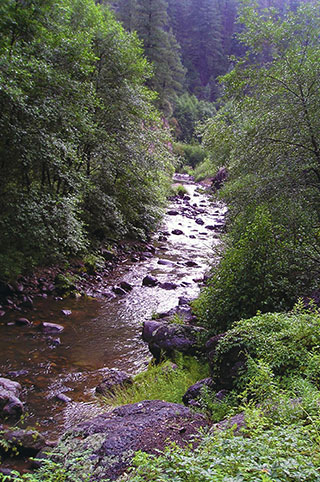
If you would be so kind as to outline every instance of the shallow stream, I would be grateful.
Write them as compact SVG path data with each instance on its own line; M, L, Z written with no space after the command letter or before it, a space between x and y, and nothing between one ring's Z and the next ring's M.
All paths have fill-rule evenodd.
M105 410L95 392L95 387L103 380L105 368L118 368L133 374L143 369L150 359L148 348L141 338L141 324L155 313L166 312L177 306L181 297L195 298L199 291L199 284L208 268L208 261L212 255L212 246L219 241L219 231L224 224L225 206L210 202L208 195L200 187L183 176L176 180L184 184L190 196L172 202L158 232L154 237L153 242L156 252L138 263L128 260L116 269L108 280L109 288L125 280L133 286L133 290L125 296L119 296L109 299L102 297L58 300L38 298L34 304L34 310L20 314L33 322L32 326L18 326L13 323L18 314L11 312L1 318L0 331L0 375L20 382L24 389L22 399L25 403L27 412L26 423L38 427L49 439L54 439L72 425L89 418ZM40 332L37 326L41 320L64 325L64 330L59 336L60 342ZM161 287L143 287L142 280L148 274L155 276L161 283L168 282L176 284L178 288L168 290ZM63 393L72 400L67 403L56 398ZM72 311L69 316L63 315L62 310ZM183 234L172 234L177 228Z

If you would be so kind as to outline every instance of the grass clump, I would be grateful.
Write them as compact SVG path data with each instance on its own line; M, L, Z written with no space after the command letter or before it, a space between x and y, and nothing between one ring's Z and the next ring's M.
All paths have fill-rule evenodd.
M175 363L167 361L158 365L150 364L147 370L137 375L134 379L134 384L126 388L117 388L114 393L104 397L104 402L109 405L116 406L139 402L146 400L162 400L174 403L181 403L183 396L188 388L199 380L208 377L208 366L199 361L193 357L180 356Z
M177 196L182 197L185 195L189 195L189 193L186 187L181 184L177 184L179 185L173 185L171 188L170 196Z

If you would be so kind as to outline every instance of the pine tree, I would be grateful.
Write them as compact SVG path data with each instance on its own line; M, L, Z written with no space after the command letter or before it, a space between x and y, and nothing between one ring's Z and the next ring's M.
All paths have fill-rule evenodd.
M142 39L146 56L154 65L154 75L150 82L150 86L159 93L159 106L167 112L171 111L170 105L176 94L181 90L184 77L184 69L181 62L180 55L180 48L172 32L168 27L168 18L167 11L168 5L165 0L138 0L137 17L137 22L136 29L139 37Z

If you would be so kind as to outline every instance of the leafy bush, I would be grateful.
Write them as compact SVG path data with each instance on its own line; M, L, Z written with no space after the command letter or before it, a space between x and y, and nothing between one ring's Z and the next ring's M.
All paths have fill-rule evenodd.
M174 143L173 146L174 153L180 156L181 162L182 164L178 171L180 171L187 166L194 168L204 161L206 154L204 148L199 144L192 144Z
M219 431L207 435L197 448L180 448L174 445L168 448L163 455L157 457L139 452L135 457L134 462L136 467L129 482L145 482L149 481L166 482L170 480L177 482L283 482L314 482L319 480L320 456L317 432L298 426L279 427L275 426L251 437L247 431L246 437L234 435L233 430Z
M259 206L252 215L240 220L240 229L237 225L227 240L225 249L221 254L221 259L217 267L213 268L213 273L206 287L194 305L195 310L201 321L216 333L222 332L229 328L235 320L252 316L259 310L263 312L275 310L284 310L292 307L297 297L298 286L294 285L290 279L297 275L294 246L289 246L282 230L273 224L269 211L265 206Z
M239 383L245 386L248 382L253 383L256 368L264 365L266 371L271 370L265 385L272 385L272 377L281 377L303 376L318 384L319 369L316 363L320 354L320 313L293 312L288 314L282 313L274 313L260 314L252 318L236 322L231 330L219 341L216 351L215 364L217 368L223 359L224 354L229 352L234 347L241 347L248 357L259 361L258 365L250 365L252 370L243 377Z

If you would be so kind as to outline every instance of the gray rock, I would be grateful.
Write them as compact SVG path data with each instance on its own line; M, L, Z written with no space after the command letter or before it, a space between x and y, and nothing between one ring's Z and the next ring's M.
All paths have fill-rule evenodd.
M33 323L26 318L19 318L15 320L15 324L19 326L27 326L32 324Z
M175 283L171 282L164 282L159 285L162 289L169 290L174 290L179 286Z
M71 398L67 396L63 393L60 393L55 396L56 399L65 403L69 403L73 400Z
M179 229L174 229L172 232L172 234L177 235L182 235L183 233L183 231Z
M61 325L53 323L46 322L42 322L40 325L40 328L42 332L47 333L61 333L64 329L65 328Z
M205 224L204 223L204 221L200 218L198 218L195 220L196 224L201 225Z
M166 212L168 213L166 214L173 216L179 215L179 211L175 210L170 210Z
M131 284L125 281L123 281L120 283L120 287L127 292L128 292L132 291L133 287Z
M61 310L61 313L66 316L70 316L72 313L72 311L71 310L63 309L65 310Z
M154 277L150 275L148 275L143 278L142 285L145 286L151 287L155 286L159 283L157 279Z
M11 380L6 378L0 378L0 388L10 392L17 397L19 396L22 389L20 383Z
M20 429L16 430L6 430L1 436L9 443L11 448L11 452L21 455L27 455L32 456L37 454L45 444L45 440L43 436L38 432L34 430L27 430Z
M182 405L155 400L141 402L116 408L112 413L108 412L77 426L65 434L60 441L58 448L59 456L54 455L56 462L62 462L68 472L68 455L86 457L86 467L91 477L95 482L108 478L115 481L130 465L134 453L140 450L152 454L157 454L165 448L171 440L181 447L194 442L194 436L201 427L208 427L208 422L204 416L193 412ZM81 464L75 477L83 476Z
M176 351L188 354L194 354L201 349L198 339L198 334L206 330L202 328L193 326L171 323L166 323L151 320L144 322L142 336L143 340L148 343L150 351L157 361L158 363L163 355L164 355L170 358Z
M132 377L125 372L115 369L109 369L105 375L104 379L96 388L96 392L100 394L104 394L113 393L115 388L117 388L131 385L133 381L132 382Z
M115 286L112 288L114 292L115 293L120 296L123 296L127 294L127 292L123 289L121 287Z
M3 388L0 388L0 418L5 419L19 419L23 412L23 405L19 398L13 394L14 393Z
M213 378L208 378L201 380L196 383L190 387L188 389L184 395L182 399L184 404L187 405L195 405L198 401L201 396L201 393L204 387L206 387L210 390L214 390L214 383L212 379Z
M185 264L186 266L191 267L197 267L198 265L199 264L194 261L187 261Z

